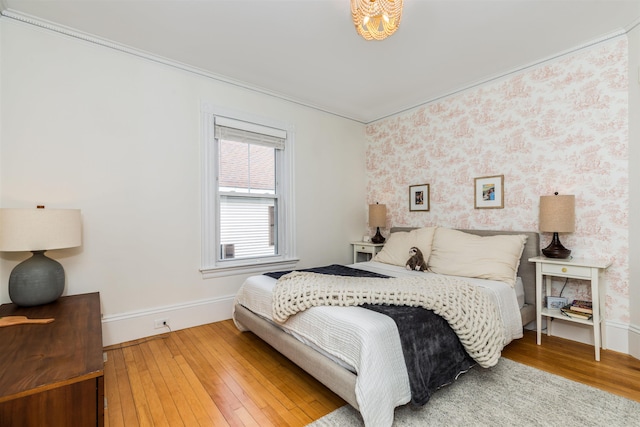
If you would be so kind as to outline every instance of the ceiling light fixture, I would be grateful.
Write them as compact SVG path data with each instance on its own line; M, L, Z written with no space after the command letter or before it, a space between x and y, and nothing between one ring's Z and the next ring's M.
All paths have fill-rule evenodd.
M401 20L402 12L403 0L351 0L351 9L353 22L358 33L367 40L382 40L391 35L398 29Z

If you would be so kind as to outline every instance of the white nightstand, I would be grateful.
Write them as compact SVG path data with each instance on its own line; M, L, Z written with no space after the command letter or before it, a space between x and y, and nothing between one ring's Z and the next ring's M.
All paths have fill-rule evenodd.
M355 241L350 243L353 247L353 262L355 263L359 262L359 254L365 254L366 260L369 261L381 250L385 243L377 244L369 242Z
M540 256L528 259L536 264L536 312L537 334L537 344L541 345L541 324L542 316L593 326L595 353L595 360L600 361L600 348L606 349L605 330L602 326L602 315L605 311L605 281L601 274L611 263L605 260L573 259L557 259ZM591 281L591 288L593 312L593 317L589 320L570 318L562 314L559 309L547 309L543 304L543 277L547 296L551 295L551 277L573 278ZM547 321L547 335L551 335L551 322Z

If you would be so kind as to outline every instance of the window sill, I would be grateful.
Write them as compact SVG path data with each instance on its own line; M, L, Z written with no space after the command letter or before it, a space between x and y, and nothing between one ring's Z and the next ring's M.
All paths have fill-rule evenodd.
M283 260L264 262L253 262L245 264L237 264L226 266L220 266L205 268L200 270L204 279L246 274L263 273L278 270L293 270L298 262L297 258Z

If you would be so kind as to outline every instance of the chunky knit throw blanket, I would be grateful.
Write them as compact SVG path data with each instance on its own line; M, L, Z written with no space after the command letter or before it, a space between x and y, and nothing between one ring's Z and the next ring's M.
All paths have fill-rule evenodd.
M457 278L446 276L389 278L385 279L335 276L306 272L295 271L280 278L276 283L273 296L273 317L278 322L283 323L291 316L314 306L356 306L366 304L377 304L419 306L431 310L445 319L458 336L467 353L482 367L491 367L498 363L505 340L505 333L499 312L495 304L482 290Z

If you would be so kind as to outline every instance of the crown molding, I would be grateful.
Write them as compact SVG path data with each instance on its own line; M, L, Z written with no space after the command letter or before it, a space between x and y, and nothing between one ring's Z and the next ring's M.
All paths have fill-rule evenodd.
M5 18L54 32L62 35L81 40L141 58L146 60L175 68L203 77L250 91L309 108L328 114L364 124L362 120L333 112L314 104L306 102L275 92L224 76L219 75L164 57L90 34L79 30L7 8L3 8L6 0L0 0L0 18Z
M566 56L571 55L583 50L589 49L618 37L627 35L632 30L640 25L640 18L628 26L602 36L579 45L550 56L545 57L521 66L519 66L503 72L471 83L454 90L412 106L404 108L397 112L371 121L365 124L371 124L375 122L404 114L409 111L422 107L431 103L439 101L480 86L503 79L541 65L558 60Z
M586 42L555 54L471 83L416 104L402 108L396 112L367 121L336 113L314 104L298 100L288 96L242 82L225 76L217 75L199 68L195 67L96 36L68 27L13 10L7 7L6 0L0 0L0 18L7 18L105 47L142 58L157 63L165 65L220 82L282 100L366 125L401 115L407 112L450 97L474 88L503 79L541 65L598 45L618 37L626 35L640 26L640 17L635 20L625 27Z

